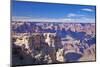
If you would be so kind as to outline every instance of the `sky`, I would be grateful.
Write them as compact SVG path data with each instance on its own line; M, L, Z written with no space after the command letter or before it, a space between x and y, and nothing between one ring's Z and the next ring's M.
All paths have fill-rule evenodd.
M16 20L27 21L38 21L45 22L43 21L54 22L75 22L73 23L77 22L90 23L95 23L95 14L96 10L95 12L96 7L94 6L79 5L65 4L59 4L55 3L57 4L51 3L44 3L34 2L18 1L14 1L16 0L12 1L12 7L11 5L12 11L12 20Z

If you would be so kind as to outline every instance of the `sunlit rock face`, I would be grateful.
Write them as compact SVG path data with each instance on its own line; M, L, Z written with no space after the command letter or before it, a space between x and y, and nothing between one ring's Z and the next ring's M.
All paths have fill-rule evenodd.
M95 58L96 50L95 52L96 41L95 24L96 23L64 23L42 22L28 22L14 21L11 23L12 27L11 29L12 35L12 63L15 65L35 64L45 64L56 63L69 62L86 61L93 61L97 60Z

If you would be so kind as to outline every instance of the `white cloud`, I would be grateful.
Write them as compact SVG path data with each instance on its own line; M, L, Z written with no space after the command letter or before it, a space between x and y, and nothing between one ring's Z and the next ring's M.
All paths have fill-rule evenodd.
M24 18L20 17L12 17L12 21L28 21L32 22L30 21L37 22L65 22L66 20L62 18L57 19L45 18L30 18L24 17L26 18L22 17Z
M67 15L67 17L71 17L76 16L78 15L71 13Z
M86 8L80 10L91 12L95 11L94 10Z
M70 13L66 16L69 17L83 17L85 15L80 14Z
M94 23L95 22L95 18L89 18L83 17L75 19L73 18L61 18L57 19L45 18L36 18L24 17L20 17L16 16L18 17L12 17L12 21L21 21L34 22L66 22L70 23L68 22L75 23ZM73 14L73 16L74 16L74 15Z

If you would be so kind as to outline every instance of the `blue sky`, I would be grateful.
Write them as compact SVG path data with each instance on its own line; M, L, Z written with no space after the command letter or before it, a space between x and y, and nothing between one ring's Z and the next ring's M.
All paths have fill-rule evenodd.
M95 6L87 6L77 5L57 4L43 3L33 2L17 1L13 1L12 6L12 20L24 20L28 21L26 20L35 21L47 21L62 22L67 22L65 21L72 22L79 22L90 23L94 23L95 21Z

